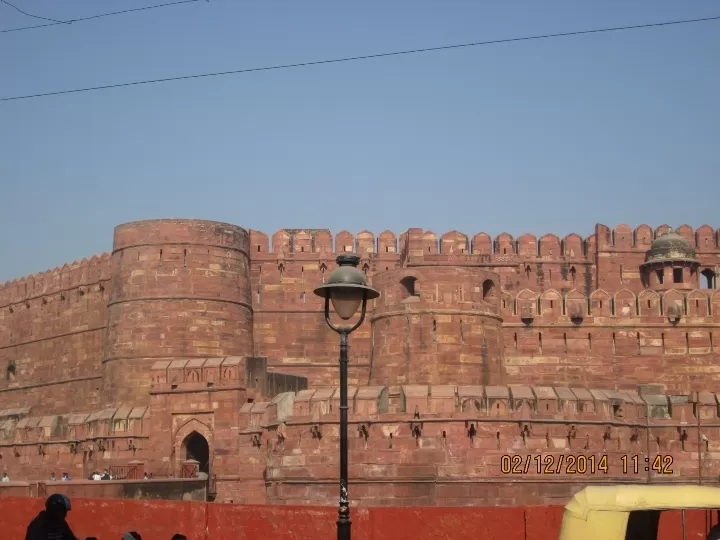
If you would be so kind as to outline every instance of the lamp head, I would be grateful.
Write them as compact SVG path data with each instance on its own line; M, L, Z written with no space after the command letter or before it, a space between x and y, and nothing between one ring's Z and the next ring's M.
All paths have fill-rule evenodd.
M317 288L312 292L322 298L329 298L337 315L344 320L349 320L356 313L364 298L368 301L379 297L381 293L367 285L367 276L357 268L360 259L357 255L345 254L337 257L336 261L339 266L332 273L325 284Z

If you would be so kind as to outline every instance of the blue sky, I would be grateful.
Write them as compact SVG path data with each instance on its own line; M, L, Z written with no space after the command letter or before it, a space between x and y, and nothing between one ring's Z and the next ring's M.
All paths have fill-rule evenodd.
M467 233L591 234L595 223L720 225L717 209L720 198L720 21L690 25L499 45L0 103L0 282L111 249L113 226L126 221L166 217L193 217L223 221L271 233L280 228L322 227L337 231L430 229L439 234L454 229ZM720 4L711 0L556 1L404 0L333 1L215 0L43 29L0 34L0 97L128 81L307 61L538 34L720 15ZM75 18L162 1L14 0L24 11L52 18ZM41 23L0 4L0 29Z

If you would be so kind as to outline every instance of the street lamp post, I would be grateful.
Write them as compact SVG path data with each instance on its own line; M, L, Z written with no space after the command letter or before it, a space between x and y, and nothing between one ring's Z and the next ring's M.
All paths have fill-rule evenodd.
M368 301L379 297L380 293L367 285L367 276L357 268L360 261L359 256L346 254L337 257L338 268L334 270L325 284L314 290L314 294L325 299L324 310L325 318L329 327L340 335L340 496L337 526L337 540L351 540L351 527L348 492L348 363L348 335L360 326L364 320ZM330 305L331 301L336 314L345 321L351 319L361 307L360 319L352 326L335 326L330 319Z

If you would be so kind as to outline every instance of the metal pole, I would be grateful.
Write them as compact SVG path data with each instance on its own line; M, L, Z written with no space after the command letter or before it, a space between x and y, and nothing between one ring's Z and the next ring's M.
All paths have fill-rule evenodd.
M351 540L351 526L349 506L348 487L348 387L348 331L340 331L340 453L340 497L337 527L337 540Z

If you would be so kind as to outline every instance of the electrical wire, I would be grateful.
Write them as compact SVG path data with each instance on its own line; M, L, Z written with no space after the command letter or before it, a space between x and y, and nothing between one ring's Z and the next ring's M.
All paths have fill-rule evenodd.
M64 21L59 21L55 19L52 19L31 14L24 11L19 8L13 4L5 0L0 0L3 3L11 7L22 14L32 18L35 18L43 20L51 21L55 24L65 24Z
M506 43L601 33L660 27L676 25L720 20L720 16L636 25L559 33L493 40L461 44L441 46L350 57L262 67L232 70L228 71L163 78L112 84L90 87L0 98L1 102L52 96L150 84L247 73L276 70L381 58L454 49Z
M62 24L69 24L96 19L101 18L120 15L135 12L155 9L169 7L178 5L198 2L204 0L182 0L173 2L130 9L119 11L100 14L81 18L73 19L66 21L56 21L53 19L44 19L56 22L45 24L0 30L0 33L16 32L21 31L50 27ZM5 0L0 0L2 2L11 5ZM43 19L45 18L29 15L34 17Z

